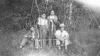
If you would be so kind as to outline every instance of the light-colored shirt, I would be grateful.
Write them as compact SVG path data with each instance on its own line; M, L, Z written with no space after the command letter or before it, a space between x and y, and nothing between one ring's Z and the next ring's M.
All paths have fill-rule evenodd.
M56 15L50 15L49 17L48 15L48 20L51 20L49 21L54 20L52 21L57 22L58 18Z
M48 26L48 20L46 19L44 19L40 17L38 19L38 25L47 26Z
M64 31L59 30L58 29L55 33L56 38L63 41L63 40L68 39L69 39L69 35L67 31L63 30Z

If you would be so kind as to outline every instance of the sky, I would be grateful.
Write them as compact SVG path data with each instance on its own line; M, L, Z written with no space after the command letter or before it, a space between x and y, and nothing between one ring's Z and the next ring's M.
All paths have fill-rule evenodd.
M85 7L90 8L95 11L98 12L100 12L100 0L76 0L77 2L82 3Z

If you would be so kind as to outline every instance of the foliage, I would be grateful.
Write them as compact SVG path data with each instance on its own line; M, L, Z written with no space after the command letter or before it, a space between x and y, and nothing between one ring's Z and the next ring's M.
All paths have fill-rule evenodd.
M35 24L37 20L37 17L42 14L45 13L46 13L47 17L49 15L51 10L54 10L59 19L60 22L64 22L65 23L67 27L66 28L69 32L71 31L75 31L77 32L83 29L87 29L96 28L94 27L98 26L99 23L96 23L100 20L98 19L97 19L92 11L86 8L82 7L83 6L77 3L78 2L73 2L73 4L72 9L73 7L72 14L72 23L71 25L69 24L70 22L68 18L69 18L69 13L70 9L69 6L71 1L69 0L54 0L54 2L45 3L45 1L43 0L37 0L37 5L40 7L38 8L37 8L35 0L2 0L0 3L2 2L4 3L0 4L0 9L1 7L0 12L0 30L6 31L10 30L14 31L18 31L24 29L29 29L30 25L31 26L30 24L33 24L31 25ZM81 45L80 46L78 42L77 44L70 47L70 51L69 54L73 56L76 56L74 55L79 56L77 55L82 54L84 48ZM83 42L87 42L87 44L89 44L91 43L88 43L88 39L86 38L87 40ZM32 5L33 5L33 9L32 9ZM31 2L34 1L34 3ZM31 8L32 10L31 12ZM38 10L39 9L39 12Z

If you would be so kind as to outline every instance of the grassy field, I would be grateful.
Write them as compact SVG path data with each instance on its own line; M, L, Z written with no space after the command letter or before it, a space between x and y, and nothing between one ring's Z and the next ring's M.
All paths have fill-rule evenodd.
M30 56L31 56L31 54L34 54L34 56L37 56L35 55L40 56L38 54L46 56L51 56L49 55L56 56L60 56L65 55L63 52L59 51L56 49L48 49L50 48L41 49L40 51L36 50L32 49L34 50L30 49L27 48L22 50L20 48L19 50L19 45L21 41L21 39L24 37L22 36L26 33L23 29L22 31L20 31L16 33L8 32L4 33L0 33L0 56L19 56L24 55L25 56L25 54L29 55L30 54ZM87 31L83 30L85 31L81 31L77 33L73 33L72 35L74 35L70 38L75 38L73 40L73 44L68 47L69 49L67 50L71 50L72 53L70 53L70 56L74 56L72 55L78 56L82 50L82 48L86 48L85 49L87 56L96 56L100 48L99 49L100 45L99 47L100 33L99 35L100 31L98 30L87 30L89 31L85 30ZM81 56L83 56L82 54Z

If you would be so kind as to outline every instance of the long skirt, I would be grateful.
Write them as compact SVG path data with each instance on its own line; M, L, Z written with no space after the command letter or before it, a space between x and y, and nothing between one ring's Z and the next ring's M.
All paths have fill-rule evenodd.
M56 25L54 23L50 23L49 28L49 36L48 41L49 39L49 45L50 47L54 46L56 42L55 41L56 38L54 37L54 33L56 30Z

